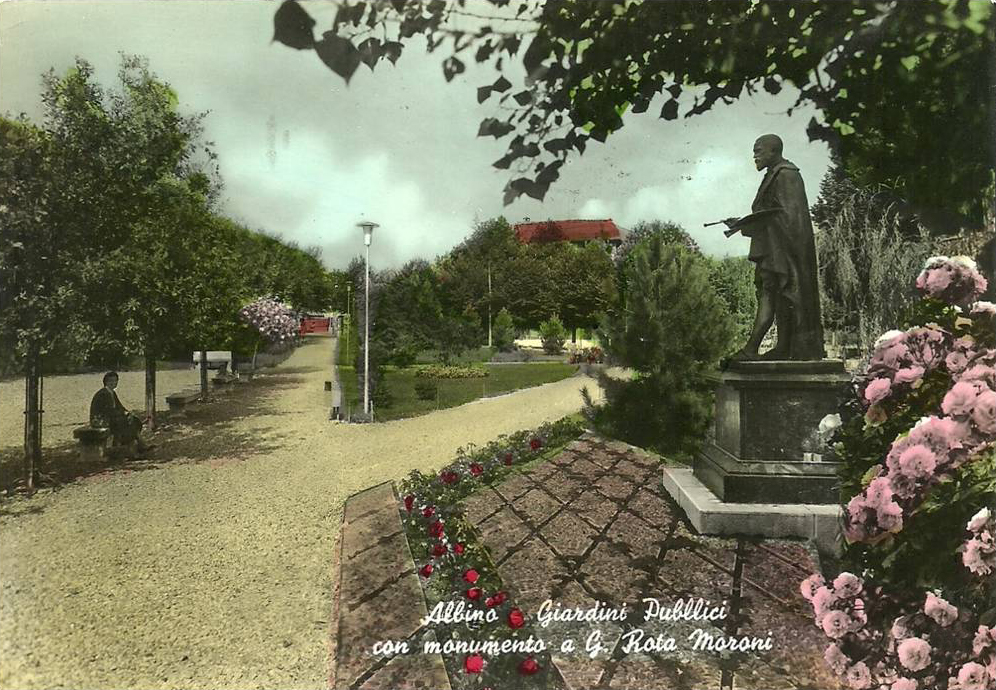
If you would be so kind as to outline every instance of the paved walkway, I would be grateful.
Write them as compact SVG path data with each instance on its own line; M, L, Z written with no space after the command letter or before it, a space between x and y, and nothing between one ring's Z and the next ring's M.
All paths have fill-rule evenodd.
M727 687L767 690L838 687L821 658L827 640L813 624L797 585L817 568L808 549L800 542L709 538L694 534L675 503L663 491L658 459L626 445L587 435L547 463L479 492L465 502L465 515L476 527L515 602L554 651L570 636L580 643L598 629L605 650L596 656L555 654L553 660L566 688L686 688L698 690ZM412 588L418 581L394 506L389 505L389 492L381 488L380 494L361 494L344 534L343 588L349 617L357 600L388 602L391 612L389 629L381 629L376 615L362 631L351 627L345 616L342 668L335 688L389 689L400 678L391 669L404 669L405 687L438 687L438 661L401 656L387 663L368 654L372 638L414 639L429 631L418 627L426 605ZM546 627L534 625L541 605L546 599L563 608L627 605L631 612L624 623L553 623ZM728 614L714 623L655 621L652 606L667 609L677 603L700 598L727 607ZM770 639L772 650L733 656L693 646L705 636ZM659 635L675 638L677 650L647 653L631 646ZM358 591L356 582L375 583L361 574L376 571L389 580L373 598ZM356 550L358 535L385 535L375 548Z
M409 420L370 425L330 425L328 395L323 389L331 367L331 339L315 337L266 377L267 393L227 421L201 429L192 413L187 428L191 456L132 472L114 472L27 499L4 501L0 515L0 688L319 688L328 686L329 633L333 583L339 576L332 563L346 497L387 480L401 478L413 469L432 471L449 461L467 443L485 444L498 436L557 419L580 409L579 386L595 386L591 379L573 378Z

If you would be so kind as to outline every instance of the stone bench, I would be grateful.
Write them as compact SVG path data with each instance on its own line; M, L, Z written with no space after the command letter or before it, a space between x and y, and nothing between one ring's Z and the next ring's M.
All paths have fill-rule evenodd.
M110 429L106 428L98 427L83 426L73 430L73 437L77 440L80 445L80 454L82 459L87 460L96 460L103 456L109 440L111 436Z
M182 412L185 406L200 399L201 395L200 391L192 391L194 392L177 393L166 397L166 401L169 406L171 412Z

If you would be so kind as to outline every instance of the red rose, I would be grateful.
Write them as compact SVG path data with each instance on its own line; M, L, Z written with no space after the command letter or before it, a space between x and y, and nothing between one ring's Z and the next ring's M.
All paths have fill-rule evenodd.
M506 598L506 594L503 592L499 592L494 595L487 598L485 602L487 607L492 608L500 605L504 602Z
M432 550L432 555L435 557L441 557L447 553L447 548L442 544L436 544Z
M453 545L453 552L458 555L462 555L466 549L462 543L457 543Z
M435 508L430 506L425 508L424 508L422 512L424 516L424 517L428 518L433 516L435 512Z
M538 672L540 668L536 661L530 656L521 662L518 668L520 674L527 675L532 675Z
M470 569L465 572L464 576L464 580L472 584L476 582L479 578L479 574L475 569Z
M530 448L534 451L542 447L542 443L541 439L537 438L533 438L530 442Z
M451 470L443 472L440 476L441 481L446 484L452 484L458 481L460 475L456 472Z
M408 494L404 499L404 503L406 511L411 512L413 507L415 498L414 495Z
M471 474L475 476L479 476L483 473L484 469L481 465L477 463L470 464L470 470Z
M523 613L517 608L512 608L508 615L508 623L511 628L516 629L523 627L525 621Z
M485 662L483 657L479 655L470 655L465 658L464 668L465 666L465 673L470 674L475 674L479 673L483 670Z
M506 453L505 457L504 458L504 463L507 467L513 464L513 457L512 453Z
M444 532L444 528L443 523L438 520L430 524L429 529L429 533L431 537L437 538L441 538Z
M478 600L482 594L482 590L478 587L474 587L466 590L466 595L469 599L474 600Z
M433 572L433 567L431 563L426 563L420 570L420 574L424 577L428 578Z

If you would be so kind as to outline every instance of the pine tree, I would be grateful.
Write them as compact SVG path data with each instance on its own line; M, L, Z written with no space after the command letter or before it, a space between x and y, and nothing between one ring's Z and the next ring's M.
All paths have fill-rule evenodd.
M684 246L653 238L636 246L625 270L627 285L627 301L604 320L605 348L613 361L637 372L633 379L623 380L603 376L600 381L605 390L607 403L599 409L588 407L596 422L604 422L612 432L635 444L655 449L673 456L689 456L701 441L711 416L712 387L705 375L730 348L734 328L726 308L710 283L708 266L701 256Z

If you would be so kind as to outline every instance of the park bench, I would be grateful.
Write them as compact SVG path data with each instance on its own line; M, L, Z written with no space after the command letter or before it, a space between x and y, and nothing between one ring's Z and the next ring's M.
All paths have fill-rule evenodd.
M109 428L83 426L73 430L73 437L77 440L80 445L80 451L81 459L88 461L98 459L103 456L111 436Z
M170 395L165 398L172 413L182 412L185 406L200 399L201 395L200 391L194 391L190 392L183 392Z

